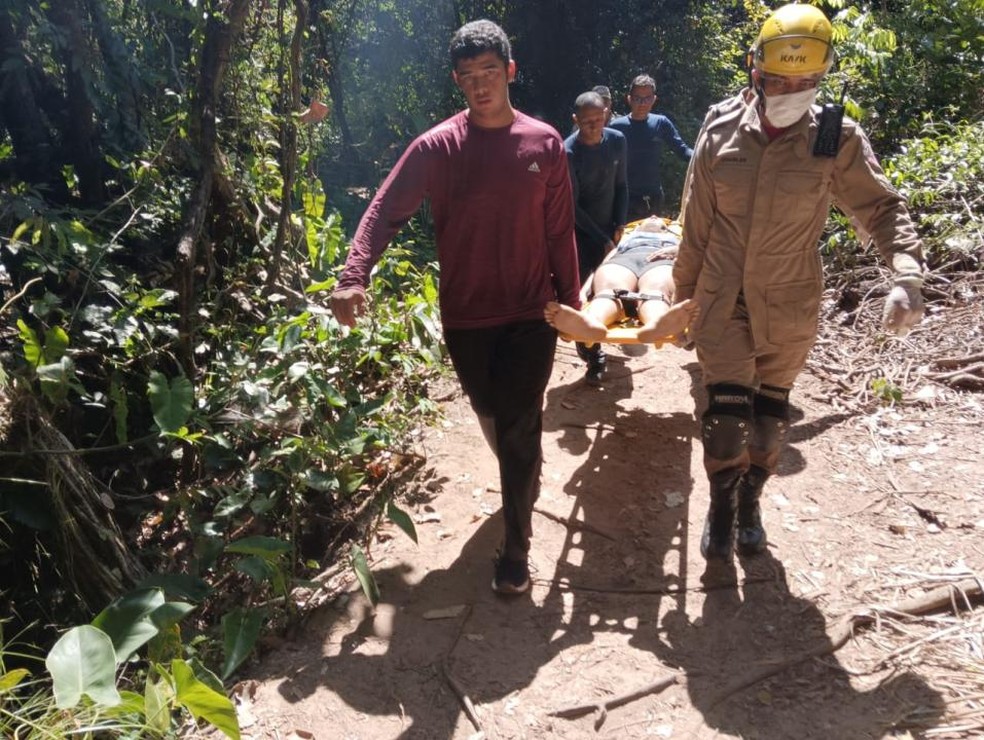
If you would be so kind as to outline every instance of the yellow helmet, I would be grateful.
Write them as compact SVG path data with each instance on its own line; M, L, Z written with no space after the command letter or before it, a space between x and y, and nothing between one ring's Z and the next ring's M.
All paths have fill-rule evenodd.
M757 69L770 74L790 76L823 74L829 70L834 58L831 42L832 34L831 24L822 11L812 5L798 4L787 4L775 10L764 23L751 52L752 62Z

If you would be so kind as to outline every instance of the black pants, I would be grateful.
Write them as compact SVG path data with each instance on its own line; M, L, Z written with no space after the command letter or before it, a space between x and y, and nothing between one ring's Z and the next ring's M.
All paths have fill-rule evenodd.
M582 286L604 260L605 256L605 244L599 244L582 232L576 231L576 239L580 282Z
M503 554L510 559L525 559L530 546L533 507L539 495L542 460L541 436L543 399L552 369L557 337L555 330L543 321L537 320L479 329L445 329L444 339L460 382L498 459L505 533Z
M605 245L596 243L583 232L575 230L578 255L580 281L583 286L587 280L603 262L606 255L604 249ZM576 341L575 345L578 356L588 364L589 368L605 364L606 356L600 344L589 345Z

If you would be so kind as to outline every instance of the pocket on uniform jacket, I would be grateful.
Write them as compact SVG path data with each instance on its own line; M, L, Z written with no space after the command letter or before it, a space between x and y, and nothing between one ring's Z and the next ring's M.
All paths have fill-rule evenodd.
M825 194L822 172L787 171L777 173L770 220L787 222L799 212L807 221L812 220L816 208L816 204Z
M731 166L719 166L714 173L715 192L717 203L717 208L723 213L731 215L745 216L748 210L754 175L752 168L747 166Z
M768 340L772 345L811 340L816 336L820 296L821 292L818 285L812 280L769 286L766 291L767 326Z

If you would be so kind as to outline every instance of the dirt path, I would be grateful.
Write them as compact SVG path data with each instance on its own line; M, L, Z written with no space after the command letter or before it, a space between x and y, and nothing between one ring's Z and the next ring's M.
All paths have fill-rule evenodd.
M700 386L694 354L672 348L629 358L613 347L610 376L603 389L587 387L571 345L561 343L547 401L543 491L534 520L533 593L507 602L490 591L491 564L499 534L497 472L467 405L459 396L447 404L444 425L424 432L422 444L433 473L415 504L419 547L396 529L386 531L372 551L383 600L374 613L356 588L318 612L300 636L267 655L252 673L252 700L243 706L245 737L390 738L853 738L913 736L951 721L955 681L967 673L963 648L938 654L926 647L938 624L885 625L865 632L834 653L805 660L741 690L732 690L760 670L829 646L828 631L839 616L866 604L891 602L967 572L984 574L984 470L979 432L982 397L971 395L863 415L834 410L817 380L805 375L794 393L795 421L778 476L768 484L762 505L771 548L761 557L706 571L697 547L707 502L693 410ZM564 707L613 699L673 675L677 682L599 714L563 719L549 714ZM454 687L471 701L483 736L468 718ZM984 624L980 609L963 618Z

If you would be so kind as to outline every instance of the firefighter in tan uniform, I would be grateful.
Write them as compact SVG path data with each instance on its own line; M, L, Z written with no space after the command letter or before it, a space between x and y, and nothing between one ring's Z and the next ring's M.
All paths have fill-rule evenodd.
M767 546L758 503L764 483L775 470L788 422L788 394L815 340L823 279L818 244L832 201L868 233L896 276L883 315L886 328L903 334L921 318L923 263L920 242L902 197L889 185L862 130L836 107L814 105L818 83L832 64L831 24L818 8L791 3L778 9L767 19L749 55L751 85L734 98L711 108L704 122L688 174L682 240L673 271L677 301L695 297L702 311L693 335L708 395L708 407L702 418L704 463L710 486L710 506L700 548L706 559L731 560L736 541L739 554L754 555Z

